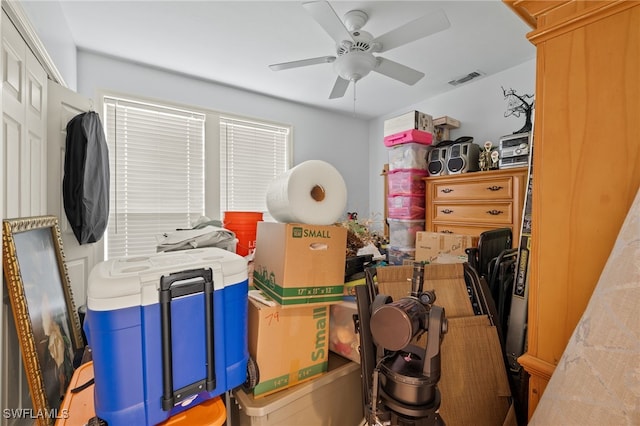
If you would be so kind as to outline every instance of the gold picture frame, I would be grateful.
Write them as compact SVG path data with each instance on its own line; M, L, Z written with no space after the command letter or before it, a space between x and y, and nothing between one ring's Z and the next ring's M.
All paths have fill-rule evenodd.
M52 215L3 220L3 272L12 309L33 406L33 413L38 425L53 425L56 418L61 416L58 410L73 373L73 364L76 353L83 348L79 317L76 311L64 257L61 235L57 217Z

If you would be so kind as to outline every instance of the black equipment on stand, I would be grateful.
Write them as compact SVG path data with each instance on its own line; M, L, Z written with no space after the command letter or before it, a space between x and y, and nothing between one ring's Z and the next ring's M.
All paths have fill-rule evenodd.
M440 393L437 386L441 370L440 343L448 328L444 308L433 304L436 298L434 290L424 291L424 265L415 261L410 295L395 301L389 296L378 294L373 280L375 268L366 269L366 286L356 286L358 316L354 318L360 338L360 344L365 424L369 426L380 425L419 426L446 425L438 412L440 405ZM427 331L426 347L422 348L413 342Z

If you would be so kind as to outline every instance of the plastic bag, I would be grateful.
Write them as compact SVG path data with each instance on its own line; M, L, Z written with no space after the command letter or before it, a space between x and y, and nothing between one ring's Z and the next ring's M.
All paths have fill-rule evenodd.
M209 225L196 229L192 229L178 230L157 236L157 252L165 252L198 248L203 247L218 247L235 252L236 238L235 233L227 229Z

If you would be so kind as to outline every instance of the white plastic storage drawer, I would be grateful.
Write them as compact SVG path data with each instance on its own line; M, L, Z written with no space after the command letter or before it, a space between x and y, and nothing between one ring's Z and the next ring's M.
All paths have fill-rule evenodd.
M392 247L399 247L415 249L416 236L416 232L420 232L425 230L425 220L405 220L388 218L390 240L389 242Z
M428 145L417 143L405 143L388 148L389 164L389 170L404 169L412 169L427 170L427 156L430 149Z

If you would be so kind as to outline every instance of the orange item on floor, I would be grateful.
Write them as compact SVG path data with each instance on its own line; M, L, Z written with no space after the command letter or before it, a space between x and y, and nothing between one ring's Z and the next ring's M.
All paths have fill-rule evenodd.
M222 426L226 420L226 408L220 396L208 400L187 410L177 414L168 419L164 422L160 423L159 426Z
M71 393L70 391L90 381L93 377L93 362L88 362L78 367L74 373L59 410L55 426L84 426L91 418L95 417L94 402L94 384L76 393ZM160 424L162 426L222 426L226 420L226 408L222 399L218 396L193 407L170 418Z
M86 425L90 418L95 417L94 406L94 385L92 384L86 388L76 393L71 393L70 391L90 381L94 377L93 366L93 362L88 362L79 366L75 371L72 377L64 398L58 411L55 426L81 426Z

